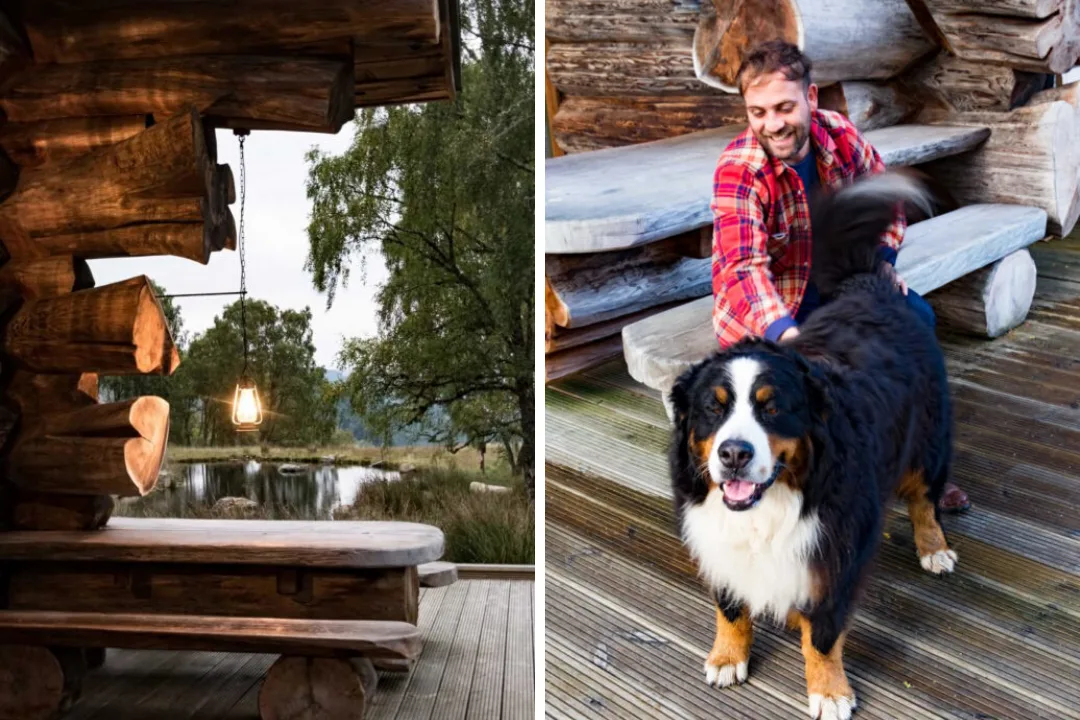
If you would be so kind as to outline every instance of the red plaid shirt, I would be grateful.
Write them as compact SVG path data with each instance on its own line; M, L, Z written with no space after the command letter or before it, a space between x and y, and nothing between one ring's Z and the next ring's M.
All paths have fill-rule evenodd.
M721 154L714 178L712 208L714 215L712 278L714 301L712 316L714 331L722 349L748 335L776 338L792 325L808 285L811 257L811 235L809 207L801 180L795 170L768 155L748 127ZM812 114L810 137L823 190L840 188L862 175L882 172L886 168L879 154L844 116L836 112L820 110ZM895 251L899 249L907 224L902 211L881 240Z

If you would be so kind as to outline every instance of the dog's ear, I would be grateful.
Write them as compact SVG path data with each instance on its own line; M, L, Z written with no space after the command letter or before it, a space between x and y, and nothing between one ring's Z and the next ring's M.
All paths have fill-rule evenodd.
M690 390L699 373L703 363L698 363L684 371L676 380L668 394L668 401L672 410L672 421L677 429L685 425L690 409Z
M702 369L711 360L706 360L691 367L680 375L668 393L668 400L672 413L673 426L668 456L670 477L672 485L676 516L680 516L685 503L692 498L700 500L701 491L696 463L690 450L691 430L689 417L692 403L692 389Z

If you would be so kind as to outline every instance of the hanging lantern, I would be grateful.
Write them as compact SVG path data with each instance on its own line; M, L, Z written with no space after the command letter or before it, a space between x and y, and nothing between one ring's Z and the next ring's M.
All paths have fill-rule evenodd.
M246 269L244 249L244 208L246 192L246 177L244 157L244 140L248 130L236 130L235 134L240 135L240 170L241 178L240 199L241 203L238 239L241 269L241 319L244 359L244 368L235 390L233 403L232 420L237 432L256 432L263 419L262 407L255 382L248 374L248 343L246 331Z
M262 407L255 382L250 377L244 376L239 380L234 394L232 420L238 432L257 431L263 419Z

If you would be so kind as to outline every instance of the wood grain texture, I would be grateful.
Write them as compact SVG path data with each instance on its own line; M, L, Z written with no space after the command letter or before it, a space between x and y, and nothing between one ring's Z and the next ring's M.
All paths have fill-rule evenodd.
M458 579L458 573L456 564L440 561L419 565L417 569L419 581L421 587L441 587L455 583Z
M576 42L580 43L606 41L655 41L662 38L690 43L696 25L701 3L697 0L549 0L545 7L545 38L557 43Z
M904 0L859 0L855 2L837 2L833 0L707 0L703 5L693 44L693 62L696 74L705 83L728 92L736 92L735 76L743 58L752 47L768 39L781 38L798 45L812 61L815 82L826 84L838 81L885 79L898 75L913 63L936 49L921 29L915 17Z
M20 123L10 122L0 125L0 146L11 160L23 167L34 167L79 156L101 147L118 143L130 138L146 129L150 118L142 113L124 116L105 117L68 118L31 123Z
M64 674L59 661L47 648L24 645L6 644L0 646L0 720L50 720L57 717L64 699Z
M702 83L694 74L693 60L687 43L657 42L612 42L577 44L552 44L547 56L547 70L553 83L560 92L566 95L604 96L616 97L672 95L676 96L713 95L717 92Z
M621 335L622 328L630 324L681 305L682 301L652 307L629 315L622 315L613 319L575 329L564 328L551 322L551 330L545 335L545 354L550 354L589 344L603 339Z
M220 127L255 127L272 123L275 127L335 132L353 116L355 84L353 63L347 61L269 56L188 56L181 58L152 58L55 65L36 65L20 74L0 92L0 107L14 122L32 122L60 118L146 114L169 117L191 106Z
M20 366L35 372L56 373L101 372L110 374L157 373L168 375L175 370L178 356L161 306L145 275L101 287L51 298L44 298L25 303L8 324L4 339L4 349Z
M904 86L909 96L917 96L926 104L942 109L955 112L990 110L1003 112L1027 103L1033 94L1044 87L1047 75L1025 72L1006 67L971 62L960 59L945 52L941 52L912 70L904 79Z
M821 88L819 92L819 108L842 112L861 131L865 131L893 126L911 119L919 109L920 103L894 84L854 81L845 81Z
M939 323L948 328L988 338L996 338L1018 326L1027 318L1036 289L1037 270L1029 251L1022 249L1008 255L996 262L946 285L927 296L935 312Z
M49 558L53 560L161 562L368 568L418 565L439 559L443 551L443 533L435 527L413 523L336 521L332 523L292 521L204 520L114 518L106 528L91 536L75 533L0 533L0 558L12 560Z
M109 495L130 496L145 495L155 487L167 444L169 421L169 407L166 401L157 397L146 396L117 403L100 404L64 413L43 416L20 434L7 460L8 479L24 490L82 495Z
M546 160L545 253L589 253L623 249L651 242L711 224L712 179L719 156L730 141L745 127L729 126L650 143ZM868 131L865 135L890 167L921 163L973 149L986 139L988 132L985 126L956 127L905 125Z
M260 688L258 701L260 720L317 720L331 717L335 720L362 720L368 703L376 688L378 677L370 659L364 658L311 658L283 656L272 665Z
M623 352L622 339L619 335L606 338L551 354L545 356L545 382L549 382L570 376L591 368L596 367L619 357Z
M109 520L114 509L114 501L110 495L71 495L18 491L13 502L12 519L12 527L17 530L48 531L93 531L105 526Z
M84 260L77 260L70 255L9 261L0 267L0 284L16 287L24 299L31 300L68 294L75 290L76 280L76 263L82 264L84 272L90 272Z
M372 568L340 569L281 566L128 562L84 562L12 563L8 595L8 609L84 612L97 612L106 606L110 611L136 614L153 613L231 617L274 617L317 620L383 620L416 623L420 585L412 568ZM67 592L72 587L80 588L80 594Z
M922 295L927 293L1046 237L1046 214L1039 209L1014 205L978 205L967 207L909 226L898 256L896 268L911 288ZM713 298L709 296L624 327L622 339L627 369L631 377L649 387L667 392L679 374L717 349L711 318Z
M234 54L314 45L349 37L357 43L401 42L435 44L440 36L440 19L436 0L399 0L390 4L379 0L317 0L301 6L286 0L240 0L224 3L207 0L164 0L148 5L138 0L36 0L24 10L23 20L37 63L77 63L105 59L139 59L206 54Z
M419 652L421 639L417 627L408 623L383 621L327 621L269 618L249 618L154 614L44 612L40 611L0 611L0 634L11 642L32 644L46 642L60 646L98 646L133 649L212 650L231 652L260 652L333 657L367 655L375 657L414 658Z
M80 257L88 259L166 255L181 257L202 264L208 263L211 252L227 247L229 233L227 227L214 227L202 222L158 223L138 224L101 231L76 233L37 238L33 242L34 248L54 257L78 253ZM235 239L235 229L231 233Z

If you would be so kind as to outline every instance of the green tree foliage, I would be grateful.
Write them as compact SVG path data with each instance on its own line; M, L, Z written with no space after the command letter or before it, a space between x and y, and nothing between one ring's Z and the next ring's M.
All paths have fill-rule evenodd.
M518 0L465 0L462 4L463 42L462 91L454 102L364 110L357 116L357 132L350 148L338 157L313 150L309 155L308 197L313 201L307 267L332 304L336 287L348 281L352 262L381 252L390 273L378 296L381 327L377 338L349 340L341 353L342 366L351 371L346 389L358 414L382 437L407 426L422 426L430 439L456 446L494 442L504 446L519 472L533 466L534 404L534 143L533 2Z
M324 370L316 365L311 325L311 310L281 310L263 301L249 300L246 304L249 357L248 372L256 382L264 407L264 419L257 437L261 443L285 445L318 444L327 442L336 428L340 385L326 379ZM244 368L241 310L239 300L226 308L210 329L181 343L181 364L172 376L129 376L102 378L103 399L113 400L142 395L158 395L170 402L170 441L186 445L211 445L234 444L240 440L231 422L231 404L236 383ZM173 329L183 328L180 313L166 297L162 303ZM165 294L159 286L154 287L160 297Z

